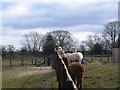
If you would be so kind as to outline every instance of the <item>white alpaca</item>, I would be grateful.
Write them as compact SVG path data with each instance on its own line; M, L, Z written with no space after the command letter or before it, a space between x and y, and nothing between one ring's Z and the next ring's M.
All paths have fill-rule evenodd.
M73 53L77 53L77 49L74 47L73 47L69 50Z
M80 52L66 53L66 55L64 51L60 46L58 49L58 54L62 59L63 57L67 58L69 63L72 62L76 62L74 61L80 62L81 62L81 61L83 58L83 54Z

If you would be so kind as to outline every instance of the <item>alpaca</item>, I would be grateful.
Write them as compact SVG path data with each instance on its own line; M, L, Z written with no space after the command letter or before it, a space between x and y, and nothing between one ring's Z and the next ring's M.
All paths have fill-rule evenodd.
M64 50L60 47L58 49L58 54L60 58L63 58L64 57L68 59L68 63L74 62L77 61L75 62L80 62L81 63L82 58L83 60L83 54L81 52L67 53L65 54Z
M78 62L81 61L83 57L82 53L73 52L72 54L68 53L66 55L64 51L60 46L58 49L58 52L57 52L60 58L62 58L66 65L68 69L68 71L72 79L76 85L79 90L83 89L82 88L83 77L85 70L84 66Z
M70 52L75 53L81 53L76 51L78 50L74 47L73 46L70 50ZM83 54L82 56L81 54L82 57L81 64L84 64Z
M83 65L77 62L73 62L69 64L68 65L68 70L72 79L76 85L79 90L83 89L82 88L83 77L84 75L85 69Z
M74 47L73 47L69 50L73 53L77 53L77 49Z

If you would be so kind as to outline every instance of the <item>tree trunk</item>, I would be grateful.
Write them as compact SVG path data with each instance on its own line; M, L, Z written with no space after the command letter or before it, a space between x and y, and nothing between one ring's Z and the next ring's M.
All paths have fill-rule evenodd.
M48 54L47 65L48 67L50 64L50 59Z

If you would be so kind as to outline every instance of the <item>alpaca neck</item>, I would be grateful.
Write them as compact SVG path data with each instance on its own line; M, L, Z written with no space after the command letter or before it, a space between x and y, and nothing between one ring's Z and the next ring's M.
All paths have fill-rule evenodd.
M62 50L58 50L58 53L59 57L64 58L62 57L66 57L66 55L64 51Z
M62 55L63 54L62 56L66 58L66 55L64 51L63 51Z

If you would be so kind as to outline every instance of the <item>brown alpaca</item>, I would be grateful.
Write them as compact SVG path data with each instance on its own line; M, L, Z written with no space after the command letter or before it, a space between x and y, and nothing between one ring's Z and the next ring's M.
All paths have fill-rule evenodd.
M85 70L84 65L83 65L78 62L73 62L69 64L68 65L68 70L71 76L71 77L76 85L78 86L76 87L80 90L82 89L82 84L84 72Z

